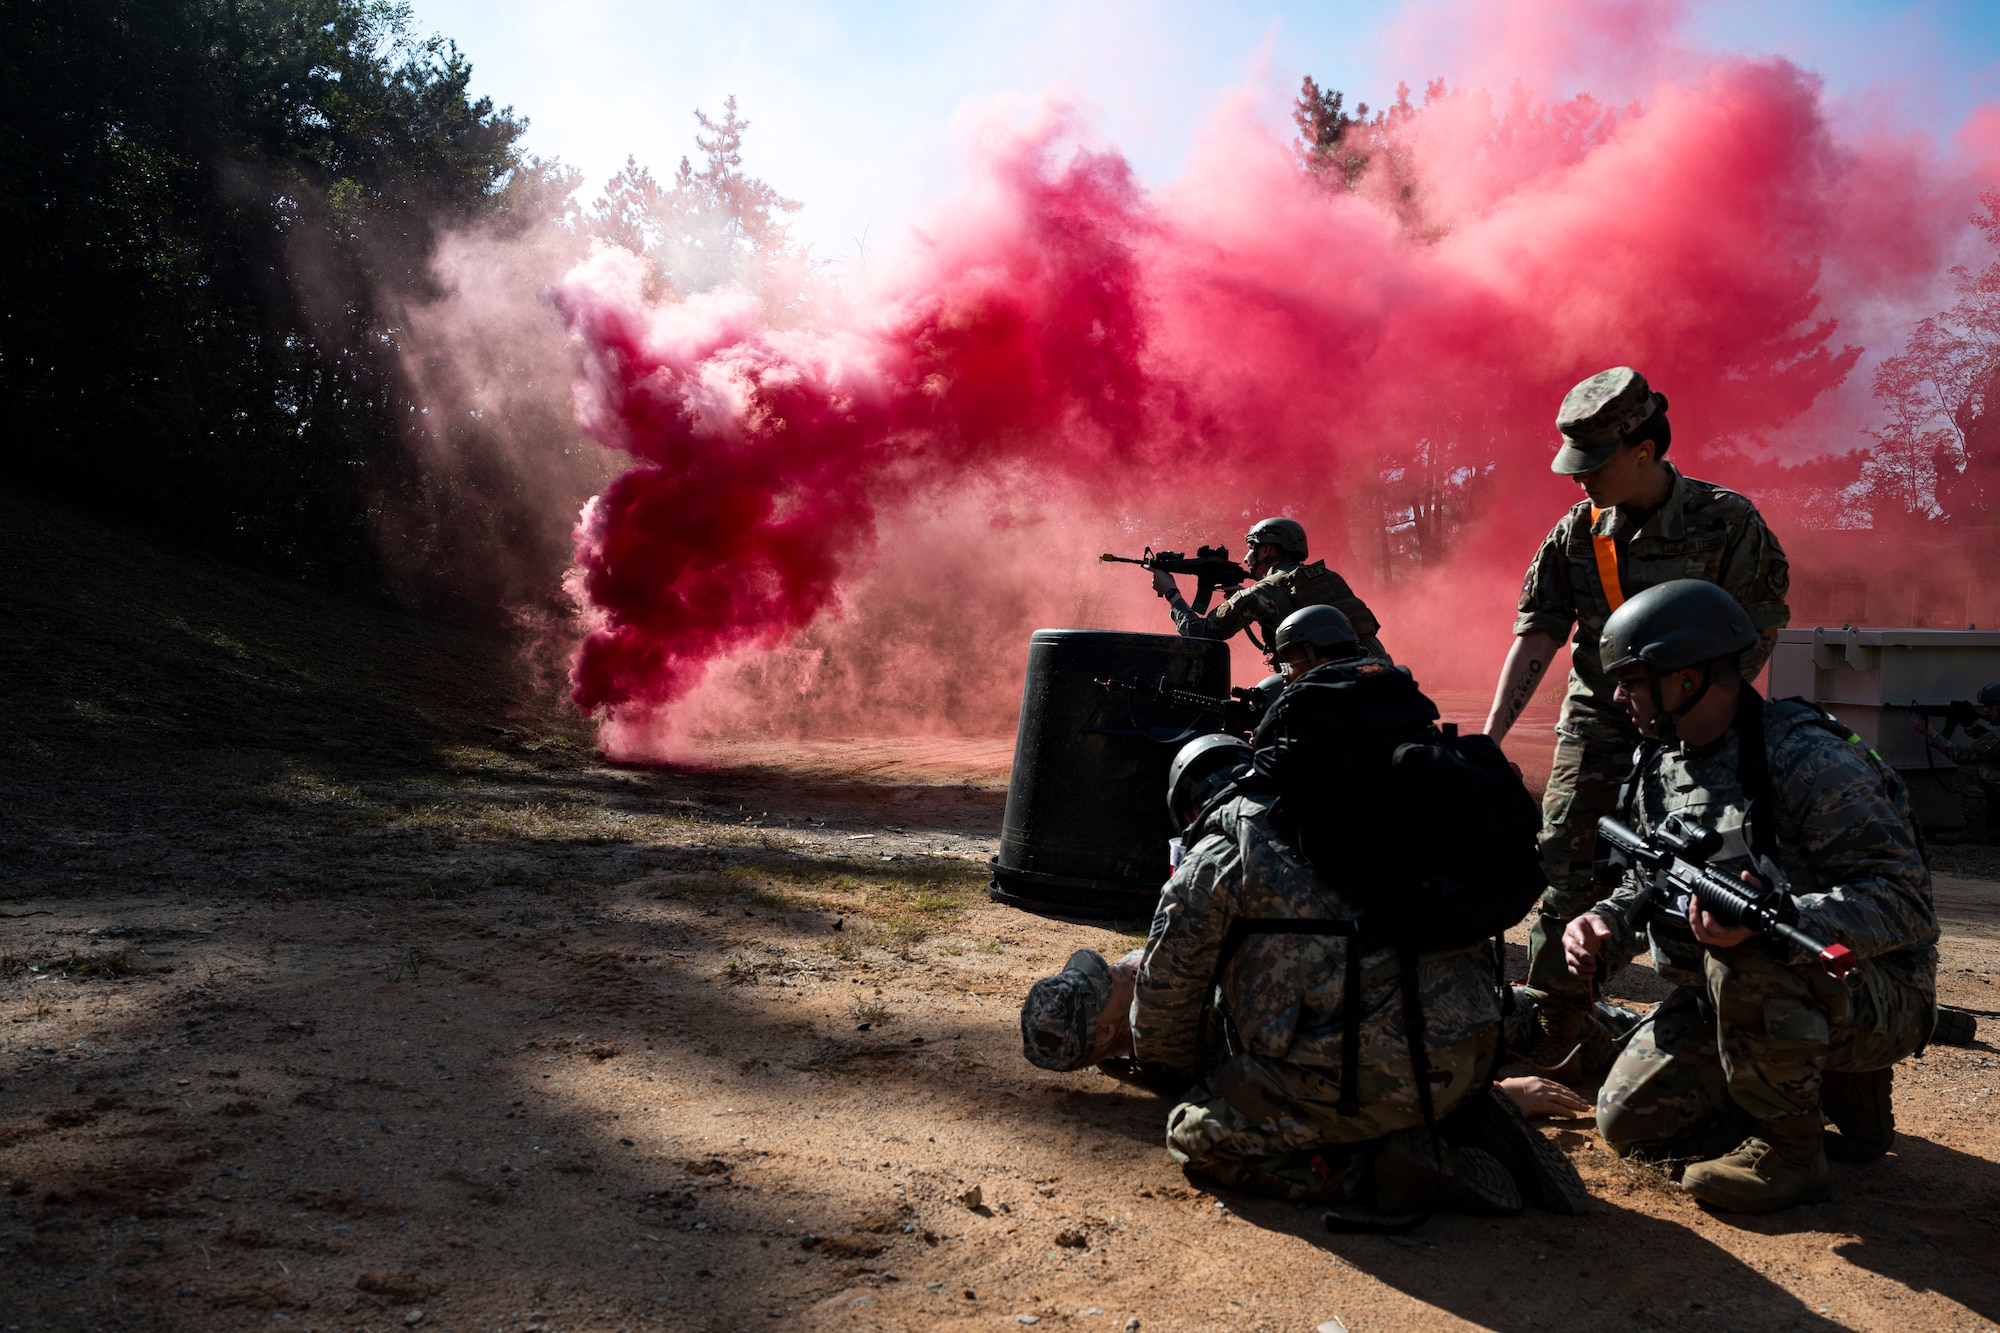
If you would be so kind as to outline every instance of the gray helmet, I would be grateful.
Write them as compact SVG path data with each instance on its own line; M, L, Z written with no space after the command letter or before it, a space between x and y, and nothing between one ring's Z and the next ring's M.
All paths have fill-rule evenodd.
M2000 682L1992 682L1983 686L1978 692L1974 701L1980 706L1992 706L2000 703Z
M1323 659L1342 645L1358 645L1359 639L1350 621L1338 608L1328 605L1314 605L1294 611L1281 622L1277 628L1271 647L1273 654L1296 644L1312 646Z
M1111 996L1114 979L1109 965L1095 950L1076 950L1060 973L1039 980L1032 987L1021 1011L1024 1056L1038 1067L1058 1071L1076 1070L1086 1063L1094 1045L1096 1024Z
M1613 673L1638 663L1655 673L1672 672L1744 651L1756 643L1759 635L1737 600L1719 586L1702 580L1680 579L1656 585L1625 601L1608 619L1599 641L1602 668Z
M1169 812L1178 827L1185 827L1208 796L1249 767L1255 757L1252 748L1237 736L1217 733L1198 737L1185 744L1175 756L1169 771L1167 801Z
M1251 527L1246 535L1246 541L1252 549L1260 542L1272 542L1294 560L1301 561L1306 559L1308 551L1307 537L1303 526L1292 519L1281 517L1269 517L1259 521Z

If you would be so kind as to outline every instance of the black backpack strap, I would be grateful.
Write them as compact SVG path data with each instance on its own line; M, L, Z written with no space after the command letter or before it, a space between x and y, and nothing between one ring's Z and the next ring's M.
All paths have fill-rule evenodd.
M1437 1169L1442 1172L1446 1166L1443 1145L1438 1133L1419 985L1417 954L1402 948L1398 953L1406 1042L1414 1079L1417 1083L1419 1106ZM1437 1198L1435 1193L1431 1205L1413 1217L1388 1221L1348 1218L1330 1211L1322 1219L1327 1230L1339 1234L1406 1234L1424 1225L1434 1215ZM1344 1070L1341 1114L1354 1114L1345 1107L1352 1087L1352 1076ZM1350 986L1358 988L1358 968L1350 969ZM1350 1021L1342 1036L1358 1032L1358 1023Z
M1777 817L1764 722L1764 699L1746 682L1741 691L1733 724L1739 738L1738 775L1748 800L1749 844L1752 855L1760 861L1775 862L1777 854Z

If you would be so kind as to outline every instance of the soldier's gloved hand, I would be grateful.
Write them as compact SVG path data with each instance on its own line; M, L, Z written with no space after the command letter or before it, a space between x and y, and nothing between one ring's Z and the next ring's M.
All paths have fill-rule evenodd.
M1178 589L1174 576L1167 571L1156 569L1152 571L1152 585L1155 592L1164 597L1170 597L1178 594Z
M1597 956L1613 933L1609 924L1595 914L1587 913L1572 920L1564 930L1562 943L1567 967L1572 974L1580 977L1593 975L1597 969Z
M1725 925L1699 906L1699 898L1691 894L1688 901L1687 916L1694 934L1700 943L1715 948L1731 948L1743 943L1757 933L1745 927ZM1738 878L1760 894L1765 887L1762 881L1746 870Z

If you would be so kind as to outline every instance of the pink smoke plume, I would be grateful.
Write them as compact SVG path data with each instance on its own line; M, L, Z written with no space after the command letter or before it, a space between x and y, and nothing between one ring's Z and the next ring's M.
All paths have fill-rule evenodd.
M572 672L575 702L632 742L725 660L782 648L859 602L892 629L894 597L850 595L889 578L875 564L882 532L979 496L1152 539L1195 532L1240 533L1243 516L1285 510L1306 520L1317 548L1383 608L1389 647L1471 680L1497 665L1519 569L1575 490L1547 472L1555 406L1570 383L1611 364L1636 364L1672 399L1676 459L1699 476L1787 437L1857 364L1842 319L1923 305L1959 249L1975 187L1960 160L1914 136L1846 139L1831 126L1817 80L1783 59L1695 59L1678 49L1669 69L1618 68L1616 80L1650 79L1642 99L1615 110L1584 95L1553 104L1462 89L1399 111L1356 190L1308 178L1247 95L1221 108L1181 179L1149 195L1115 153L1081 149L1063 116L981 145L977 189L941 214L897 271L830 328L772 328L747 293L653 300L642 261L604 249L567 277L556 301L583 355L578 418L592 438L636 462L589 504L577 529L577 585L591 619ZM1008 634L1070 604L1053 594L989 616L978 580L962 585L961 619L985 652L1019 655ZM1603 26L1638 16L1669 32L1677 6L1562 2L1554 17ZM1167 628L1142 588L1108 610L1121 627ZM1086 577L1087 538L1065 530L1057 544ZM1390 550L1380 518L1407 508L1411 520ZM1446 640L1479 656L1473 670L1441 662ZM953 577L902 558L896 578Z

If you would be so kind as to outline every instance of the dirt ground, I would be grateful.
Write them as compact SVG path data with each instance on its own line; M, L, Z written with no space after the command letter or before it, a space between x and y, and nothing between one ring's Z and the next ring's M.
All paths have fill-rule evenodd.
M0 688L9 714L0 794L0 1329L897 1329L1053 1326L1084 1329L1981 1328L2000 1322L2000 1135L1991 1112L2000 1059L1993 1044L1932 1050L1898 1070L1899 1147L1882 1163L1836 1170L1835 1199L1762 1220L1704 1214L1655 1174L1614 1162L1582 1121L1549 1125L1594 1190L1587 1217L1437 1218L1410 1238L1332 1237L1317 1212L1193 1188L1161 1149L1165 1102L1096 1074L1046 1075L1021 1059L1017 1007L1028 985L1085 943L1112 953L1136 941L1122 930L1029 917L985 900L1010 748L1004 741L735 742L673 771L607 766L495 642L262 580L0 493ZM1946 999L2000 1010L2000 863L1984 848L1938 849ZM1658 984L1637 968L1622 989L1644 1002Z

